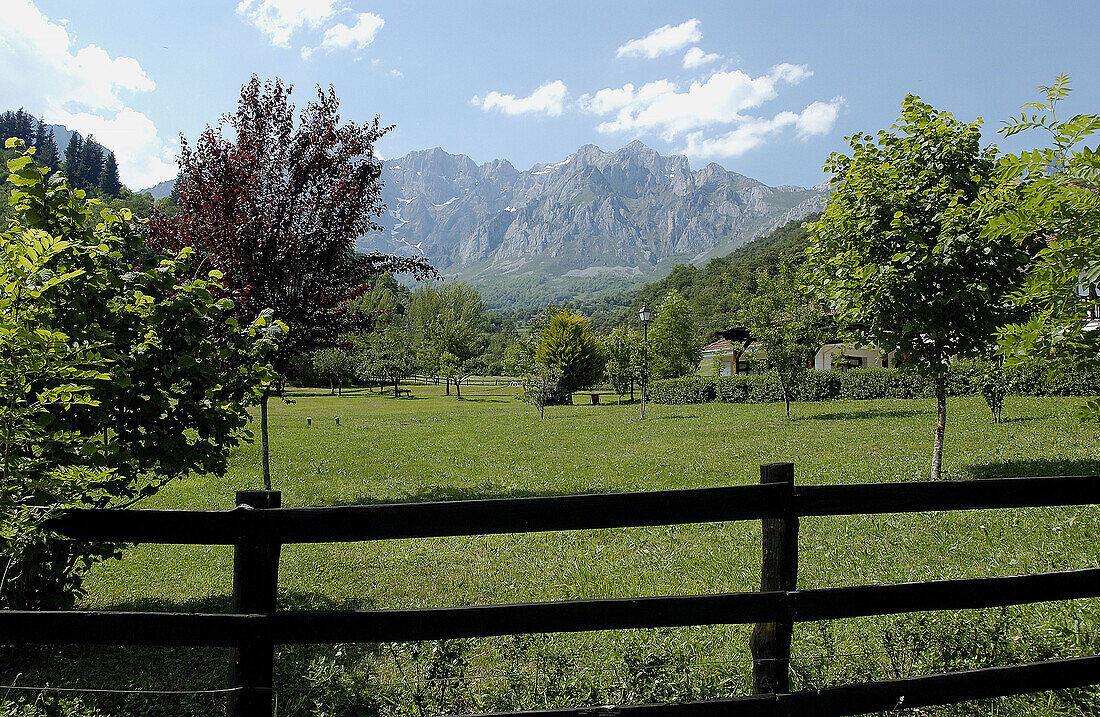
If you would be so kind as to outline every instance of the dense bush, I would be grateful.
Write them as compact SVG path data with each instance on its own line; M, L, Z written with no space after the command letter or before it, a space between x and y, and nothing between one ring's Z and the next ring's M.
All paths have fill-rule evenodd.
M792 398L798 401L816 401L837 399L864 400L887 398L906 399L932 397L932 384L927 376L913 371L879 368L843 370L808 371L793 389ZM686 381L713 383L713 398L721 402L738 403L763 403L783 401L777 376L772 371L764 374L741 374L714 379L701 377L654 382L653 401L660 403L699 403L700 389L687 389L677 382ZM1065 369L1051 374L1040 362L1016 366L1006 371L1008 392L1016 395L1051 396L1100 395L1100 372L1081 369ZM949 368L948 385L950 396L982 395L992 366L985 360L972 359L955 362Z
M691 376L687 377L652 381L648 397L655 403L674 404L704 403L715 399L716 394L714 378L709 377Z
M835 399L841 395L842 373L834 370L826 371L808 371L804 373L795 389L796 399L802 401L817 401Z

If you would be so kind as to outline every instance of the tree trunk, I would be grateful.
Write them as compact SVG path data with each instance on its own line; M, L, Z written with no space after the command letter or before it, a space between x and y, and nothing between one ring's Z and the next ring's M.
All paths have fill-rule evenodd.
M330 395L335 395L336 391L335 392L335 387L332 379L330 377Z
M634 382L633 377L630 382L630 402L633 403L635 399L634 388Z
M935 432L930 479L938 482L941 478L942 455L946 424L946 409L947 405L946 394L946 371L939 371L935 378L935 390L937 402L937 420Z
M342 398L342 378L339 378L337 383L338 387L338 396Z
M451 382L449 377L445 378L446 391L446 395L449 396L450 394L450 384Z
M268 401L270 393L270 388L264 390L261 400L261 434L262 456L262 473L265 490L272 491L270 474L269 455L268 416Z
M456 393L457 397L457 398L461 398L460 380L455 380Z

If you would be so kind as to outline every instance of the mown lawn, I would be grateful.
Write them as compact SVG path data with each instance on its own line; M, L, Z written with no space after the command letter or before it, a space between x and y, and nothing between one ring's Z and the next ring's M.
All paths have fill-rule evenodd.
M548 409L545 419L515 399L513 388L468 387L460 401L437 387L414 386L412 401L352 389L339 398L323 390L296 390L293 405L271 405L272 476L286 506L545 495L740 485L757 482L761 462L794 461L797 482L808 484L926 480L931 443L934 402L893 400L796 404L787 422L779 405L649 405L641 423L637 404L583 405ZM284 547L279 586L284 607L389 608L755 590L760 577L759 522L584 532ZM745 627L716 627L471 641L436 647L439 665L459 653L446 683L412 679L439 667L416 646L286 649L280 662L281 714L309 714L312 703L345 700L349 710L415 714L464 709L498 709L723 696L745 692L750 666ZM800 536L800 588L1010 574L1098 566L1100 511L1091 507L814 519L804 519ZM841 621L796 627L796 687L1098 652L1097 600L996 610ZM1100 428L1074 419L1075 398L1008 398L1002 424L994 426L980 397L950 400L944 478L965 480L1017 475L1100 474ZM223 609L231 588L231 548L140 545L90 574L84 608L200 610ZM224 654L219 651L119 651L70 649L27 656L21 664L25 684L74 682L171 688L223 686ZM144 507L229 508L236 489L260 487L258 445L238 451L226 478L196 477L167 488ZM1086 714L1098 704L1095 690L1064 695L995 701L950 712L971 714Z

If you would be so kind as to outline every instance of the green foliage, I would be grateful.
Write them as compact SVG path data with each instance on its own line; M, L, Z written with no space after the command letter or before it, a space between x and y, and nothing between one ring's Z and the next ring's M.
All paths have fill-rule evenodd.
M619 324L634 320L641 305L655 306L661 298L672 290L679 292L688 302L693 320L700 335L709 339L736 324L739 297L757 293L756 279L761 270L772 272L783 258L797 265L805 259L804 251L808 243L808 234L801 219L793 220L764 236L754 239L726 256L713 258L705 266L677 265L666 278L645 284L638 288L630 307L622 311L613 321ZM816 215L811 215L808 220L816 219Z
M331 392L336 393L337 385L342 390L343 383L355 374L357 367L357 362L347 351L339 348L317 349L310 354L313 372L322 378L329 381Z
M941 374L953 356L982 355L992 343L997 328L1017 313L1005 304L1008 294L1015 289L1029 258L1028 247L1003 237L982 236L983 221L975 206L993 187L994 149L980 149L980 121L967 125L907 94L898 124L874 138L859 132L850 139L852 157L834 153L826 164L834 191L821 218L810 226L811 240L808 255L815 287L843 320L863 325L866 336L884 351L899 351L911 365Z
M369 334L364 337L363 346L357 362L353 362L356 375L365 380L394 385L396 398L396 389L400 381L412 375L416 368L416 360L409 335L404 329L395 325L390 325L381 333ZM458 368L447 365L449 370ZM444 373L450 378L453 373ZM454 356L445 352L444 356Z
M32 701L21 697L10 701L6 696L0 703L0 717L107 717L107 714L92 706L84 703L79 697L75 698L63 697L53 692L47 691L37 695Z
M991 215L984 234L997 239L1009 238L1022 245L1030 245L1036 236L1043 239L1024 286L1013 296L1016 302L1030 311L1029 321L1010 323L998 335L1007 365L1042 356L1054 372L1081 363L1100 364L1100 333L1093 328L1099 300L1096 287L1100 282L1100 153L1084 143L1100 130L1100 114L1079 114L1064 120L1057 114L1060 103L1070 95L1069 77L1061 74L1051 87L1041 87L1045 101L1023 105L1039 113L1023 114L1006 122L1000 131L1005 137L1035 130L1049 134L1050 146L1001 158L996 169L1001 191L986 202L985 211Z
M441 375L460 380L473 373L481 364L474 360L480 356L484 346L486 321L485 306L476 288L466 282L455 281L437 285L424 283L413 292L409 308L408 321L421 371L428 375ZM441 360L444 354L450 354L457 363L448 363L444 372Z
M556 366L547 366L536 361L528 362L522 373L522 383L521 400L535 407L540 412L540 418L545 417L545 406L560 402L560 384L562 377L562 370Z
M817 302L806 296L800 275L787 260L782 260L772 276L762 269L757 278L758 294L740 297L738 317L742 326L748 329L754 339L754 344L765 352L767 365L774 369L779 379L788 419L790 415L790 401L792 389L808 369L809 360L820 347L825 338L824 329L825 322L823 314Z
M601 380L607 360L603 347L594 333L588 320L579 314L566 310L556 312L551 315L540 335L533 356L535 361L549 368L557 368L562 373L558 382L561 391L566 397L571 393L593 385Z
M122 507L154 493L167 482L188 473L225 473L229 451L246 436L247 408L270 375L262 362L284 329L265 314L244 328L231 317L232 302L218 298L217 276L189 280L188 250L169 260L147 253L131 215L102 211L97 225L90 220L94 207L81 190L71 190L64 176L36 165L29 151L8 163L14 215L0 238L0 393L0 439L4 457L2 481L3 547L9 561L4 599L13 605L70 600L78 592L81 572L93 559L115 553L114 548L43 542L22 505Z
M1033 245L1004 235L982 234L985 221L978 207L995 189L993 178L995 150L980 148L980 120L967 125L907 94L898 123L874 137L859 133L850 138L852 157L833 153L824 168L832 174L833 192L820 219L811 225L811 244L807 252L815 289L843 323L860 324L863 337L883 350L904 356L906 363L933 376L939 404L931 471L932 479L939 478L946 417L946 371L952 358L986 354L994 343L997 330L1020 313L1007 298L1018 286Z
M710 377L692 376L677 378L652 381L649 392L649 397L652 402L660 404L685 404L704 403L715 399L715 379Z
M605 369L608 382L621 401L622 396L630 390L637 375L638 364L640 360L641 338L638 331L626 326L620 326L613 329L611 333L603 338L602 342L607 361Z
M696 372L700 360L702 344L696 331L689 307L683 296L673 288L663 299L657 308L649 335L648 357L649 369L656 378L675 378L692 375Z

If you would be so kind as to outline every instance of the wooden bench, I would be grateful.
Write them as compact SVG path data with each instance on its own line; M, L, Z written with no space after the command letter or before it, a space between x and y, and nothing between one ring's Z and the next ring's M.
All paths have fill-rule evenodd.
M411 392L409 389L395 389L395 397L399 397L403 395L409 398L413 398Z

